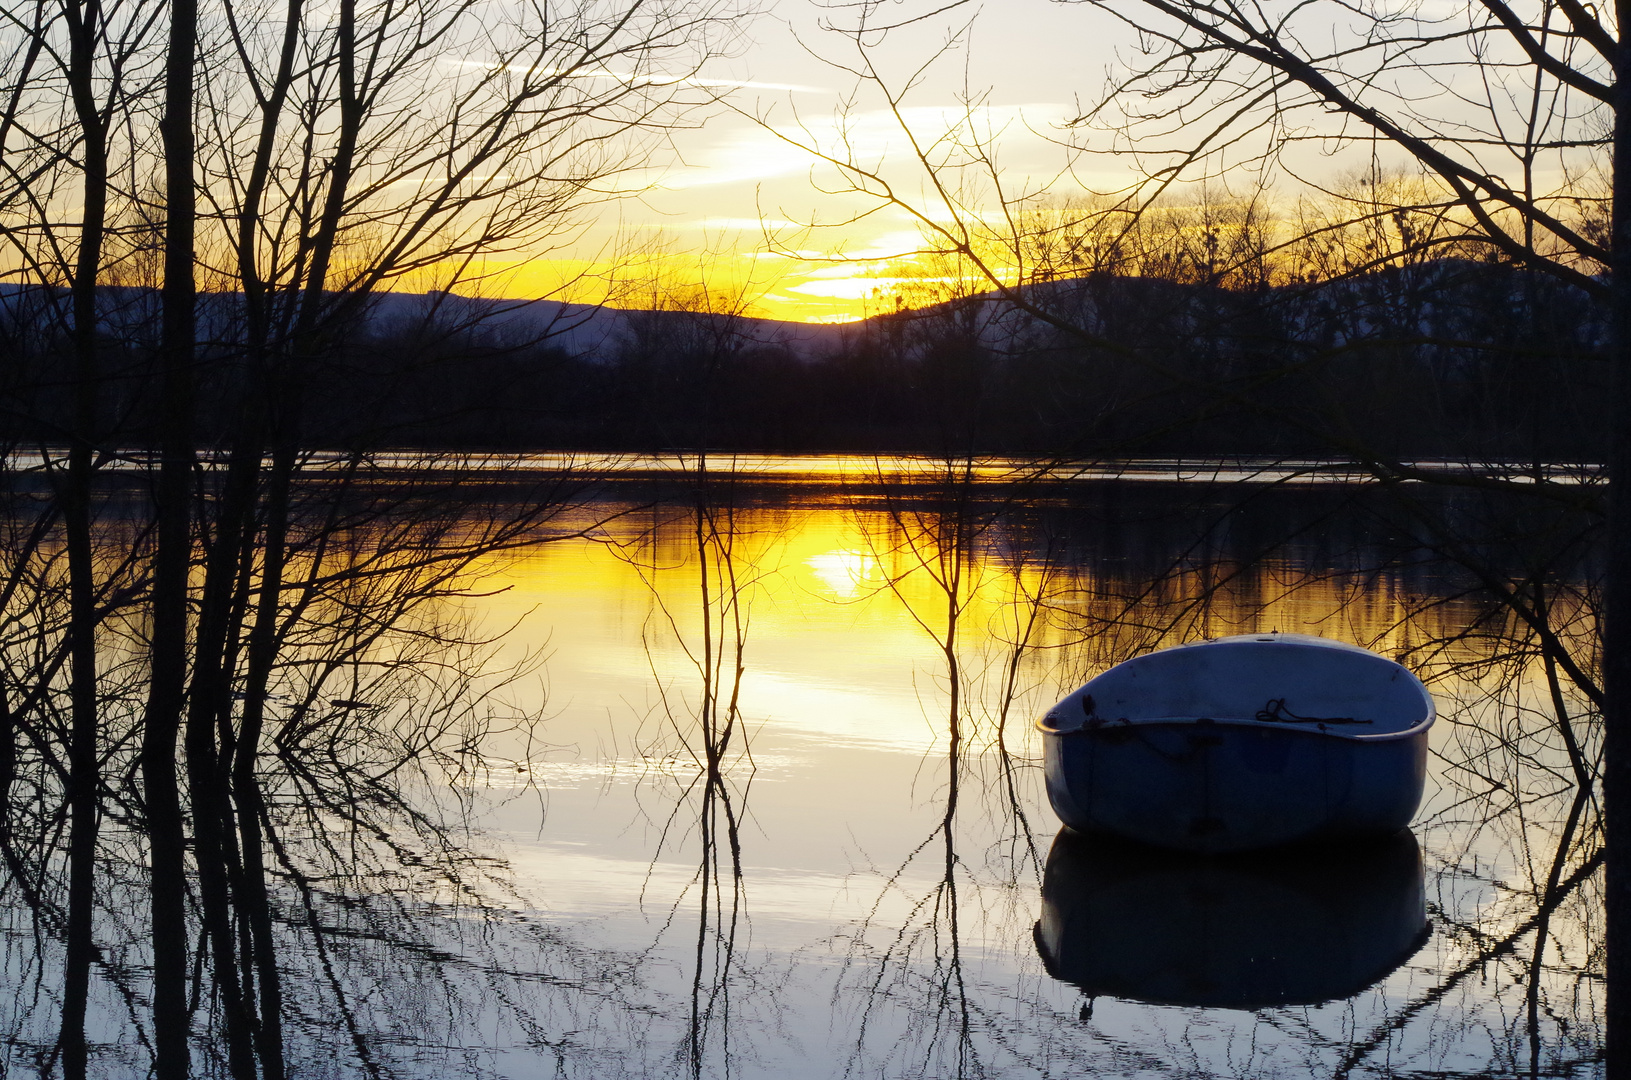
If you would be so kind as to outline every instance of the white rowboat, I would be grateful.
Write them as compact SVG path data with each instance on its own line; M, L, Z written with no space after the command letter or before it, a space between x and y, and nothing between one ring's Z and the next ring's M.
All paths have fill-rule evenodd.
M1044 736L1047 788L1053 808L1064 823L1079 831L1107 833L1180 850L1220 853L1347 836L1382 836L1406 828L1418 807L1424 787L1428 731L1435 718L1433 701L1420 681L1405 667L1365 649L1312 636L1276 633L1231 637L1160 650L1116 665L1061 700L1037 724Z

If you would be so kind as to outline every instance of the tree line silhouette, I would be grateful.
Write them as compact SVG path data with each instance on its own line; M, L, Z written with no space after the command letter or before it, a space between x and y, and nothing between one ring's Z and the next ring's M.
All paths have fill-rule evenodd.
M1055 317L1091 328L1102 345L1086 344L988 294L964 296L815 332L708 308L708 302L592 314L602 333L589 344L560 331L563 307L440 296L392 298L391 317L365 315L336 337L331 353L299 374L303 441L334 450L371 448L656 450L694 447L793 452L970 452L1094 458L1119 455L1331 456L1344 440L1398 458L1602 464L1608 452L1606 312L1590 294L1553 278L1499 263L1441 259L1324 281L1294 281L1249 287L1103 272L1034 283L1026 298ZM72 426L72 396L51 324L16 295L1 331L15 362L9 370L13 418L36 441L62 441ZM111 445L157 448L166 393L147 336L117 322L151 298L128 290L101 344ZM239 423L231 405L259 393L233 358L243 346L229 336L202 348L195 381L200 437L219 443ZM209 300L236 316L243 300L233 295ZM218 328L231 335L242 322L220 317Z

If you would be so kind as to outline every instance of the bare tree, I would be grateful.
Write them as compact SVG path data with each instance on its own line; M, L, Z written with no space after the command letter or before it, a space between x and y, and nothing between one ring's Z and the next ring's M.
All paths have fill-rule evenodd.
M962 3L907 8L862 0L832 4L840 61L900 126L908 151L886 163L863 157L842 135L826 143L786 127L771 129L811 151L837 175L835 189L913 214L931 252L1029 319L1206 399L1302 431L1385 484L1421 480L1488 492L1491 499L1607 532L1608 579L1600 608L1548 608L1543 570L1515 576L1490 558L1484 537L1429 512L1413 519L1437 551L1460 563L1536 638L1542 656L1603 722L1602 773L1611 837L1630 829L1618 807L1631 787L1631 755L1622 748L1631 676L1631 573L1631 516L1599 487L1530 470L1518 477L1496 469L1448 476L1420 470L1352 424L1321 422L1262 395L1269 369L1242 379L1183 369L1047 300L1060 277L1151 271L1128 257L1138 235L1176 196L1241 180L1256 191L1268 177L1302 192L1301 212L1268 214L1288 236L1252 247L1280 265L1280 281L1293 290L1313 279L1343 282L1451 256L1503 263L1525 273L1525 287L1548 276L1593 299L1608 329L1614 423L1608 478L1623 483L1631 469L1631 190L1613 180L1631 170L1631 103L1626 103L1624 13L1567 0L1471 0L1465 5L1310 3L1241 5L1228 0L1079 0L1120 20L1131 32L1122 72L1055 138L1067 155L1106 155L1128 166L1126 185L1063 216L1035 216L1037 202L1058 206L1063 189L1016 185L997 160L1001 133L989 122L985 94L965 90L963 112L938 130L912 130L907 102L923 86L922 68L900 73L884 66L881 41L939 20L972 18ZM1631 1043L1631 952L1620 940L1631 917L1631 867L1607 860L1609 1043ZM1280 374L1330 359L1337 351L1286 349L1275 367ZM1389 327L1392 348L1425 348L1420 327ZM939 39L960 48L972 33L966 21ZM1218 265L1205 251L1185 265Z
M39 450L54 497L23 505L38 515L6 550L6 602L33 614L9 655L3 697L1 746L38 754L66 816L67 905L44 925L66 941L59 1054L70 1078L86 1073L85 1009L95 963L99 828L124 748L139 746L140 797L124 808L147 834L155 1071L163 1079L189 1074L189 930L199 930L200 993L218 1003L225 1071L238 1078L283 1076L282 1009L272 881L265 756L290 757L294 736L267 711L306 622L340 583L412 577L383 602L382 625L440 597L471 558L527 541L562 491L550 483L492 531L448 522L445 503L458 461L426 461L411 492L368 504L357 481L376 478L361 453L317 485L329 505L315 507L297 482L311 435L302 426L305 384L314 371L345 364L366 330L372 298L409 275L434 273L447 289L492 274L490 261L538 252L577 234L591 205L623 195L627 170L647 164L655 144L713 96L695 74L738 30L745 9L729 0L543 3L503 10L465 0L416 5L198 4L67 0L9 7L0 21L0 203L8 276L50 324L4 403ZM98 468L129 439L160 444L151 521L129 534L98 516ZM386 533L411 552L407 568L368 555L338 568L325 560L334 531L435 520L444 531ZM159 384L151 423L108 355ZM162 247L162 279L115 291L122 261L148 270ZM225 469L201 468L199 439L225 432ZM42 721L58 707L61 679L72 702L66 727ZM202 389L224 406L225 422L195 413ZM111 707L135 694L147 699L139 719ZM144 290L163 284L157 331ZM111 304L134 299L132 317L114 319ZM42 871L39 910L56 910ZM198 876L197 909L189 912L188 874Z

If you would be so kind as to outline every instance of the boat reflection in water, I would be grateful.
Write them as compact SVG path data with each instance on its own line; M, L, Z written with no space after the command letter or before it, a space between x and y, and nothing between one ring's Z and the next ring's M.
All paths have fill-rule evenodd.
M1148 847L1113 838L1085 835L1066 828L1056 837L1046 864L1036 945L1051 976L1076 985L1090 997L1104 995L1158 1004L1244 1009L1316 1004L1353 996L1390 974L1418 950L1428 936L1422 864L1415 836L1408 831L1368 842L1211 856Z

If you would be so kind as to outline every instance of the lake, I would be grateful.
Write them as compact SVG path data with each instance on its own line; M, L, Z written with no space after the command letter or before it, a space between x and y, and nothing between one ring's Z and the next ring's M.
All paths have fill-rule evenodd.
M1413 484L1405 494L1297 467L1202 469L1168 462L1064 474L828 460L675 459L632 467L576 467L537 495L519 483L479 488L434 534L453 545L520 514L527 527L420 590L416 607L377 593L326 622L379 621L365 649L290 662L270 700L295 746L312 704L352 732L268 781L290 1076L653 1077L1174 1077L1598 1075L1602 1066L1601 838L1594 801L1578 796L1557 710L1592 752L1590 710L1538 657L1528 628L1480 587L1476 565L1519 574L1532 528L1479 533L1480 561L1456 554L1472 523L1523 517L1478 493ZM1426 799L1411 834L1383 842L1221 860L1154 852L1062 833L1043 793L1037 715L1109 664L1169 643L1268 630L1323 635L1372 647L1421 673L1438 704ZM141 932L131 883L113 868L102 932L110 957L132 956L129 978L103 977L92 994L97 1066L105 1076L143 1075ZM6 943L18 994L9 1019L11 1066L29 1072L50 1046L50 951L17 915ZM1543 580L1553 611L1590 601L1591 559L1556 545ZM356 531L351 559L410 544L378 524ZM110 811L107 860L117 863L121 822Z

